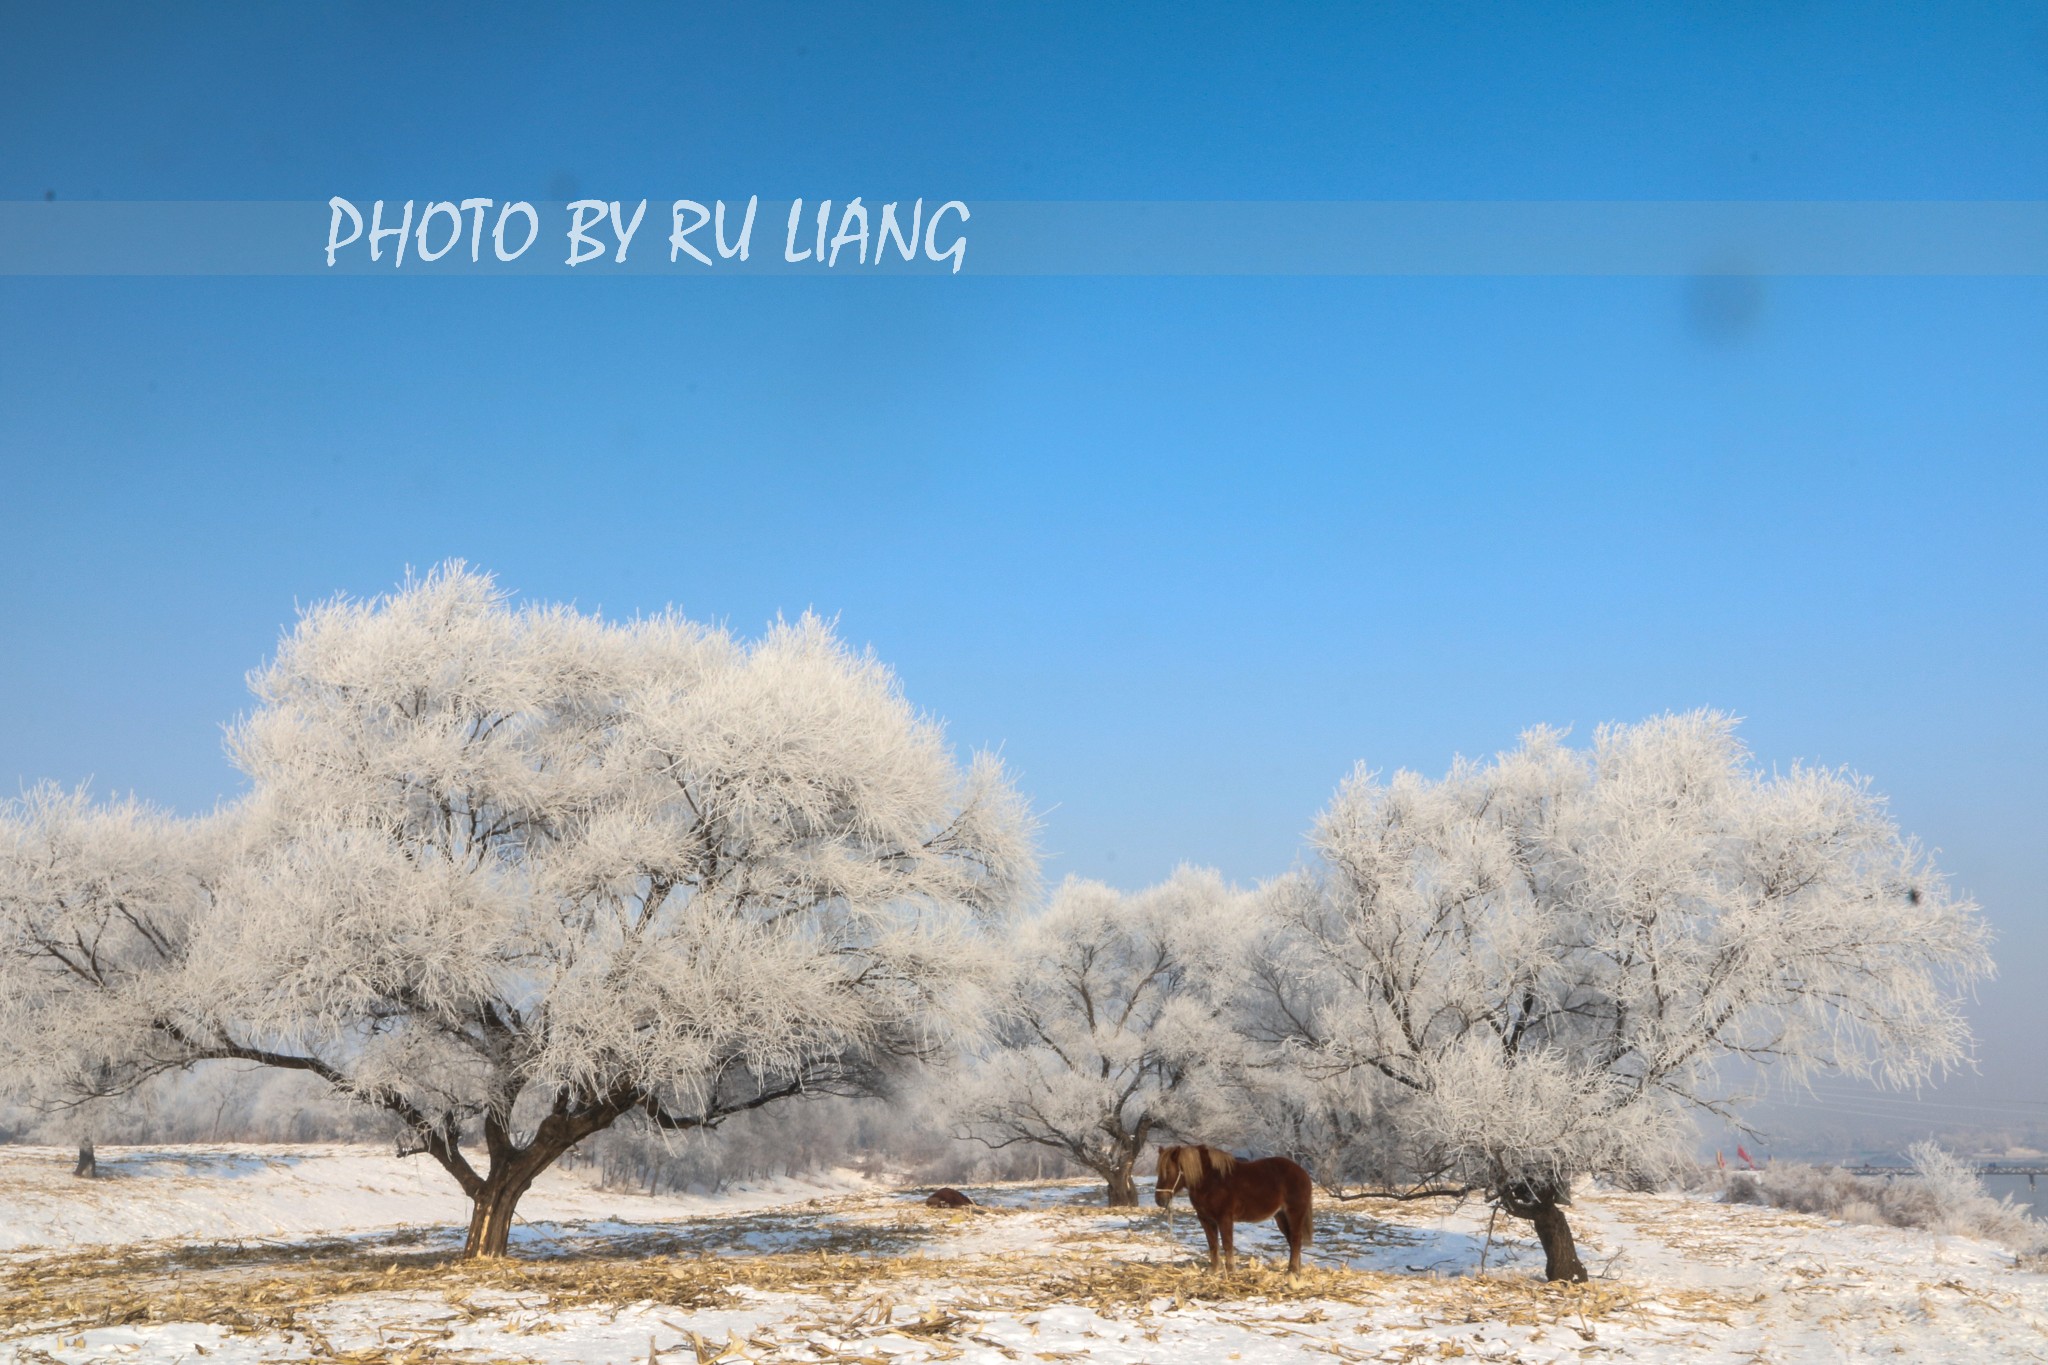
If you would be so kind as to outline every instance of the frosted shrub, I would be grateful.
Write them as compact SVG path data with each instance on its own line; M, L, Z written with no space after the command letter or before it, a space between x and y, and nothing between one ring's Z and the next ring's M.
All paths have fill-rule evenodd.
M305 1073L206 1061L189 1072L168 1072L155 1077L128 1093L109 1096L82 1106L51 1111L23 1104L0 1106L0 1141L15 1140L67 1146L82 1137L113 1144L372 1142L388 1147L400 1127L392 1115L353 1103L318 1078Z
M2044 1234L2043 1226L2008 1198L1996 1199L1989 1194L1972 1168L1933 1142L1920 1142L1907 1149L1915 1174L1913 1184L1929 1204L1924 1221L1917 1224L1938 1231L1981 1237L1999 1242L2020 1251L2040 1248Z
M1723 1197L1729 1202L1762 1204L1857 1223L1920 1229L1993 1241L2019 1253L2039 1254L2048 1247L2048 1227L2008 1199L1992 1198L1972 1168L1935 1143L1921 1141L1907 1150L1911 1168L1896 1175L1861 1175L1835 1167L1774 1161L1762 1170L1730 1173Z
M686 1191L718 1192L734 1184L851 1170L869 1179L947 1184L1069 1176L1081 1173L1057 1155L1038 1148L993 1149L949 1135L943 1118L905 1096L824 1098L803 1105L768 1108L732 1117L716 1134L665 1132L631 1119L587 1142L587 1164L596 1166L604 1187L655 1193Z

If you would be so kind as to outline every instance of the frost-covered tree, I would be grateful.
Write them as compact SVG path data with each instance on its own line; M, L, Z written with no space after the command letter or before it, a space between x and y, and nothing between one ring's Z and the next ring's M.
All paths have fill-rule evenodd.
M1288 1049L1263 1046L1268 1036L1240 1015L1239 1024L1246 1032L1243 1064L1232 1068L1230 1101L1238 1120L1232 1127L1245 1149L1286 1156L1300 1164L1329 1195L1341 1199L1368 1193L1415 1198L1441 1192L1431 1187L1405 1188L1404 1177L1419 1165L1407 1152L1408 1138L1399 1107L1382 1087L1357 1071L1308 1062Z
M1757 771L1726 716L1700 712L1601 729L1583 752L1541 729L1490 763L1460 762L1438 782L1404 772L1383 783L1362 769L1347 782L1314 831L1319 869L1270 890L1290 929L1285 967L1267 976L1269 1017L1286 1017L1310 1067L1371 1075L1395 1100L1420 1177L1445 1177L1488 1190L1507 1213L1534 1221L1552 1279L1584 1278L1563 1209L1573 1176L1586 1172L1646 1175L1683 1152L1694 1112L1732 1117L1759 1075L1774 1067L1796 1079L1822 1069L1907 1084L1964 1058L1969 1041L1958 994L1990 969L1986 930L1974 904L1951 894L1925 854L1901 835L1866 782L1847 773L1799 767L1774 777Z
M996 1148L1032 1143L1057 1151L1103 1177L1110 1206L1137 1204L1135 1167L1146 1146L1162 1137L1211 1140L1228 1116L1222 1084L1241 1048L1227 1016L1230 992L1241 971L1247 939L1244 898L1213 872L1184 869L1156 887L1129 895L1092 881L1068 880L1041 915L1019 924L1009 951L1011 970L996 1042L951 1103L965 1131Z
M232 817L182 821L131 799L95 805L83 791L67 792L47 783L0 807L0 1094L34 1092L58 1111L42 1124L45 1137L90 1136L106 1100L189 1058L176 1034L158 1026L179 1009L178 972L199 922L213 907L213 888L239 841Z
M513 606L488 578L452 565L377 601L336 600L308 611L252 683L259 705L232 733L231 751L252 784L226 835L205 836L128 808L97 812L44 795L8 816L0 910L6 1068L72 1093L203 1058L234 1058L305 1071L403 1121L409 1146L439 1162L474 1202L467 1253L502 1254L519 1197L573 1145L630 1113L666 1130L697 1129L789 1097L866 1090L897 1060L941 1049L981 1014L991 973L979 928L1000 918L1033 869L1030 818L992 759L958 767L937 725L912 711L883 665L849 650L816 618L778 625L753 643L669 614L617 625L564 607Z

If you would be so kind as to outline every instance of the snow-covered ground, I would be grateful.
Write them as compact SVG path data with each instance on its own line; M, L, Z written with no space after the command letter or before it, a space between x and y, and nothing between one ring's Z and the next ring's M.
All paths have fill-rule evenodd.
M468 1205L450 1178L428 1157L396 1158L388 1147L321 1144L101 1148L98 1180L68 1178L76 1154L52 1148L0 1146L0 1250L164 1240L209 1241L257 1238L299 1238L335 1233L468 1223ZM584 1223L611 1218L649 1224L786 1204L825 1194L847 1194L868 1184L851 1171L813 1180L782 1180L710 1196L648 1196L600 1190L588 1168L545 1172L519 1206L529 1224Z
M928 1211L911 1191L872 1187L851 1176L695 1197L602 1192L584 1171L553 1172L527 1197L513 1261L453 1263L464 1209L436 1168L367 1148L174 1148L102 1153L105 1180L74 1181L63 1151L0 1147L0 1343L0 1361L260 1362L273 1360L626 1362L1099 1360L1109 1362L1397 1361L1461 1356L1496 1361L1991 1361L2048 1359L2048 1277L2016 1268L2009 1253L1984 1243L1671 1196L1585 1190L1572 1214L1596 1282L1583 1288L1542 1286L1524 1226L1489 1222L1484 1205L1362 1203L1320 1209L1310 1271L1297 1279L1260 1266L1227 1280L1201 1268L1201 1237L1190 1212L1103 1211L1083 1184L970 1188L981 1209ZM1241 1230L1240 1249L1272 1258L1279 1245L1271 1228Z

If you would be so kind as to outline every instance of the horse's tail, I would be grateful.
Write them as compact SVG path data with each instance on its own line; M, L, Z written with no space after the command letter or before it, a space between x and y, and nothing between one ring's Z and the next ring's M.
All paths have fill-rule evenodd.
M1304 1168L1290 1162L1294 1167L1290 1173L1289 1210L1290 1221L1300 1228L1300 1243L1305 1246L1313 1242L1313 1181Z

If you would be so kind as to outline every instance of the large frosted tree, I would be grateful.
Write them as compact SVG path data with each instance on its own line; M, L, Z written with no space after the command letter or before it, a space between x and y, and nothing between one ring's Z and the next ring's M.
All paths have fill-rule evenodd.
M1952 894L1925 854L1901 835L1866 782L1847 773L1798 766L1776 776L1758 772L1725 716L1700 712L1601 729L1584 751L1541 729L1489 763L1461 762L1436 782L1404 772L1385 782L1360 769L1315 828L1316 872L1270 887L1284 962L1260 977L1269 997L1258 1019L1283 1022L1308 1069L1373 1077L1395 1114L1418 1178L1446 1178L1488 1190L1507 1213L1534 1221L1552 1279L1584 1279L1564 1210L1576 1174L1645 1175L1681 1156L1700 1110L1736 1119L1757 1078L1775 1069L1795 1079L1822 1070L1909 1084L1964 1058L1969 1042L1959 994L1990 969L1986 930L1973 904Z
M1011 967L996 1039L972 1075L960 1079L951 1107L966 1131L994 1147L1028 1144L1049 1148L1103 1177L1109 1205L1137 1204L1135 1168L1148 1144L1162 1137L1219 1141L1218 1128L1233 1122L1222 1087L1242 1049L1227 1016L1231 989L1242 973L1248 938L1244 898L1213 872L1183 869L1161 885L1128 895L1093 881L1069 880L1041 915L1019 924L1008 953Z
M42 793L10 810L0 837L1 1041L8 1071L54 1098L117 1088L142 1075L205 1058L233 1058L307 1071L402 1120L408 1145L439 1162L474 1202L467 1253L502 1254L520 1196L576 1142L631 1114L666 1129L699 1128L785 1098L872 1087L896 1061L941 1049L981 1015L991 974L983 933L1033 875L1030 818L992 759L957 766L938 727L908 706L889 671L809 616L748 642L670 614L615 624L567 608L512 605L488 578L453 565L372 602L339 600L309 610L252 682L258 706L232 733L231 748L252 789L237 809L203 827Z

